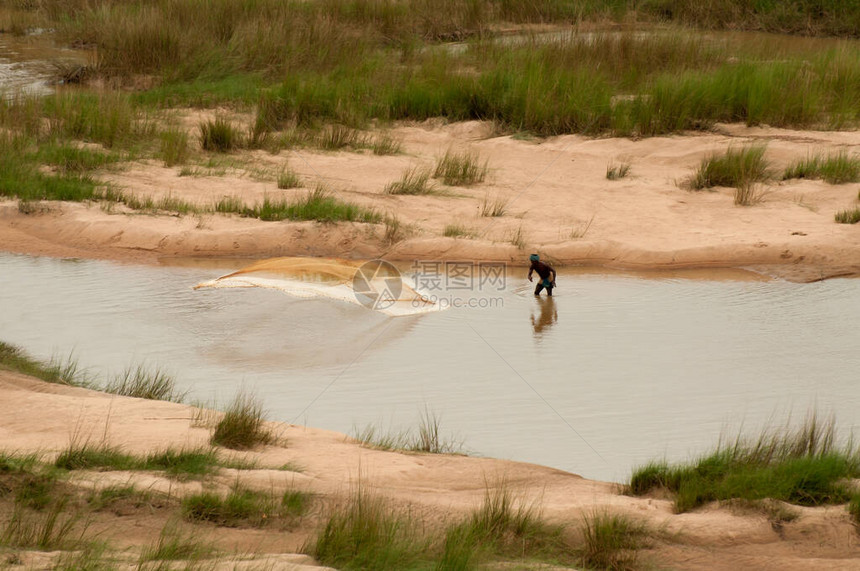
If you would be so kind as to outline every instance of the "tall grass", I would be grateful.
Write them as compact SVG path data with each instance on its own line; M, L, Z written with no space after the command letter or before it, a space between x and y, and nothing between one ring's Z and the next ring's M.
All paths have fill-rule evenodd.
M187 496L182 500L183 515L188 520L197 522L206 521L227 527L249 526L262 527L280 518L286 521L303 515L309 506L312 496L308 493L297 490L288 490L279 498L274 493L252 490L237 485L232 488L226 496L207 491Z
M802 505L818 505L848 501L850 494L844 483L845 479L860 476L860 457L850 444L839 447L836 441L835 421L832 417L822 422L815 414L811 414L801 426L794 428L790 426L763 430L755 441L739 435L733 443L718 446L715 451L689 464L671 466L664 462L651 463L634 471L630 481L630 491L635 494L644 494L654 488L665 488L675 494L675 511L685 512L711 501L735 498L754 500L769 498Z
M486 194L480 206L480 215L483 217L497 217L504 216L507 210L508 205L510 201L500 195L491 198L489 194Z
M176 390L175 379L164 371L158 368L150 369L141 364L136 367L130 367L126 369L119 375L114 377L102 390L109 393L138 398L157 400L164 400L181 403L186 393Z
M589 568L614 570L618 571L635 568L639 549L645 546L649 533L647 528L643 523L637 522L626 516L604 512L596 511L583 517L582 528L584 544L581 550L583 563Z
M481 162L477 153L466 151L458 154L449 148L443 156L438 158L432 177L441 179L448 186L470 186L484 181L488 170L487 161Z
M424 195L433 194L437 192L433 185L429 183L431 172L427 169L419 167L414 167L404 172L400 180L392 182L386 185L383 192L386 194L401 195Z
M689 180L690 187L695 190L699 190L719 186L740 188L759 181L767 180L771 175L768 163L764 157L766 147L762 145L753 145L739 148L730 148L723 154L714 153L703 159L695 173Z
M38 378L48 382L72 385L87 385L78 367L77 361L70 355L66 358L53 357L47 364L29 356L20 348L0 341L0 367Z
M198 124L199 134L199 141L202 149L208 151L222 152L222 153L234 150L242 145L242 136L238 129L228 120L224 117L219 116L214 119L202 121Z
M331 514L313 543L305 548L323 564L344 569L358 569L377 570L410 568L426 558L425 552L429 550L428 542L419 536L405 517L397 515L381 497L359 484L346 503Z
M860 207L853 207L855 208L842 210L838 212L834 215L834 218L837 223L846 224L855 224L860 222Z
M169 561L182 560L187 566L192 562L198 561L213 555L215 551L214 547L195 539L193 533L183 533L175 524L167 523L162 529L156 542L143 547L140 554L139 563L142 564L151 561Z
M462 451L462 443L449 436L444 436L441 430L441 417L426 408L420 415L418 427L414 430L410 430L382 432L376 425L370 424L355 433L355 439L366 446L384 450L397 450L438 454L445 454L458 453Z
M235 449L249 449L261 444L268 444L274 442L275 438L271 431L265 427L265 415L261 402L251 394L240 392L235 397L216 425L210 438L210 444Z
M70 507L67 500L61 500L54 503L50 509L44 512L33 512L25 508L16 505L8 519L0 529L0 545L16 548L35 548L43 550L62 550L71 549L81 544L82 536L74 537L73 535L81 517L76 513L66 511Z
M847 152L842 151L828 156L816 155L808 157L803 160L794 162L786 168L783 174L783 180L797 178L822 179L831 184L841 184L860 181L860 157L854 156L849 156Z
M187 161L189 153L189 139L188 134L185 130L178 128L169 128L164 130L159 134L160 142L160 150L161 158L165 167L170 167L183 164Z
M329 190L319 184L303 198L295 199L275 199L264 197L263 202L256 205L252 208L247 207L240 201L234 198L221 199L215 206L216 211L225 213L236 212L243 216L257 218L267 221L296 220L313 220L323 222L349 221L371 223L376 223L382 220L382 215L373 210L364 208L353 203L342 201L333 196Z

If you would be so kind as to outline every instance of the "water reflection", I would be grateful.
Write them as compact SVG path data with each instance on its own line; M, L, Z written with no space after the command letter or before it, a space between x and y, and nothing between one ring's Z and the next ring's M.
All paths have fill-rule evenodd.
M536 297L535 299L539 309L539 315L533 310L530 317L534 335L537 340L541 340L543 336L558 320L558 313L555 305L555 301L553 297L548 296L546 297Z

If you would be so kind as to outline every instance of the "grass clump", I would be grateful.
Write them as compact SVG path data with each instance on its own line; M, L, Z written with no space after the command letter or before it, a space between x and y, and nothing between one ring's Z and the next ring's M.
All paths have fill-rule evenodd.
M739 188L757 182L766 180L771 177L768 163L764 157L766 147L762 145L752 145L747 147L737 148L729 148L723 155L713 154L703 159L698 169L688 181L690 186L694 191L719 186Z
M323 564L342 569L360 569L377 570L410 568L425 559L429 544L417 535L406 519L395 514L383 499L359 485L345 504L332 513L317 536L314 545L304 548Z
M264 412L260 401L250 394L240 392L236 396L215 427L210 438L210 444L240 450L249 449L261 444L269 444L275 441L274 435L264 426L265 420Z
M835 214L834 218L837 223L846 224L855 224L860 221L860 207L853 207L855 208L842 210Z
M106 469L113 470L131 470L139 467L139 462L131 455L124 453L117 447L110 446L106 444L92 444L88 442L81 443L73 441L66 449L59 454L54 463L55 467L68 470Z
M418 428L414 431L410 430L382 433L376 425L370 424L363 429L356 432L355 437L362 445L383 450L393 450L439 454L451 454L460 453L462 449L462 443L451 438L447 438L442 435L440 417L430 411L426 410L421 414Z
M856 526L860 527L860 494L854 494L851 499L848 505L848 511L851 518Z
M139 560L141 564L151 561L175 561L180 560L190 563L209 557L215 553L214 547L194 539L193 534L183 534L177 526L169 523L162 529L156 542L147 546L142 549Z
M443 236L456 238L461 237L473 238L477 235L475 231L466 227L462 225L456 224L449 224L445 226L443 232Z
M638 495L646 493L655 487L664 488L676 494L674 506L677 512L685 512L712 501L738 498L753 501L767 498L800 505L813 506L847 501L850 495L843 480L860 476L860 458L850 445L836 447L835 421L832 417L823 423L813 414L808 417L803 425L796 429L787 426L781 430L765 429L755 441L737 437L734 443L728 446L718 446L716 450L690 464L673 466L663 463L651 463L634 471L629 486L631 492Z
M160 156L165 167L170 167L183 164L188 160L189 150L189 139L188 134L185 130L178 128L170 128L159 133L160 151Z
M278 173L277 182L277 187L280 189L285 189L298 188L303 186L300 178L294 170L287 168L285 168Z
M404 172L400 180L387 184L384 190L384 194L399 195L422 195L437 194L436 189L429 182L431 175L430 170L419 167L414 167Z
M401 141L393 137L389 133L384 133L376 136L367 143L373 153L373 154L381 156L401 154L402 150L402 145Z
M177 391L174 378L159 368L149 369L142 365L136 367L130 367L126 369L119 375L113 378L102 390L109 393L138 398L176 402L182 402L186 393Z
M635 522L627 516L602 512L597 512L583 517L582 530L584 542L581 552L582 563L589 568L615 570L627 570L635 567L638 550L645 546L649 531L644 524Z
M334 124L323 130L316 140L316 144L321 148L327 150L339 150L348 147L355 149L359 149L368 146L367 138L360 130L338 124Z
M19 347L0 341L0 367L38 378L47 382L70 385L85 385L76 361L70 356L65 359L54 357L47 364L34 359L29 356Z
M237 200L228 198L223 199L216 204L216 210L220 212L236 211L231 209L236 208L241 216L256 218L267 221L298 220L312 220L324 222L352 221L356 222L375 223L380 222L382 217L379 213L371 209L367 209L353 203L342 201L336 198L323 186L318 186L303 198L295 199L272 199L266 196L263 201L252 208L246 207Z
M65 498L52 504L51 508L43 512L35 512L16 504L10 517L0 529L0 545L16 548L35 548L43 550L65 550L72 549L81 544L81 537L72 537L80 518L79 514L67 512L68 500Z
M180 449L170 448L140 456L124 453L121 449L104 444L97 444L72 442L57 458L54 463L55 467L68 470L92 470L96 469L112 471L130 470L163 471L170 476L179 478L203 476L212 472L221 464L215 451L207 448Z
M438 158L433 174L433 178L440 178L444 184L451 186L468 186L483 182L488 171L487 161L481 164L478 154L467 151L459 154L450 149L443 156Z
M618 180L624 178L629 174L631 165L628 163L622 163L617 165L611 163L607 166L606 173L606 178L609 180Z
M184 518L190 521L208 521L220 526L231 527L247 526L262 527L279 518L288 520L303 515L309 507L312 497L309 493L296 490L288 490L279 498L270 493L262 492L236 486L225 497L209 491L188 496L181 501Z
M484 198L480 206L480 213L482 217L501 217L506 213L509 201L501 196L497 196L491 199L488 193Z
M750 182L744 182L734 189L734 204L741 206L750 206L763 202L765 195L765 191L755 184Z
M241 132L229 121L223 117L217 117L213 120L202 121L198 124L200 145L203 150L225 153L233 150L241 146Z
M831 184L841 184L860 181L860 159L856 156L849 156L847 152L843 151L825 157L821 155L812 156L800 161L793 163L786 168L783 174L783 180L796 178L817 179L822 179Z

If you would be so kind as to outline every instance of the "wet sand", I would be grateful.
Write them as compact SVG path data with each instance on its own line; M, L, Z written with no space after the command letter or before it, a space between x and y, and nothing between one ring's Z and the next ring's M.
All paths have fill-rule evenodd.
M109 213L95 204L54 204L48 213L20 215L15 201L0 202L0 249L13 252L66 257L97 258L147 263L175 257L225 257L258 258L294 255L366 259L380 256L392 260L477 260L522 263L533 250L559 265L585 265L620 269L745 268L802 282L860 273L860 233L855 226L834 223L834 213L857 205L858 184L833 185L814 180L793 180L762 185L763 203L747 207L733 205L733 188L691 192L680 187L704 156L749 143L767 143L767 157L777 174L791 162L819 153L854 152L860 145L858 132L820 132L718 125L713 131L639 140L569 136L532 141L494 135L490 124L474 122L446 125L430 122L397 127L391 133L404 142L402 155L380 157L368 152L285 151L275 156L258 150L230 157L252 169L276 171L287 165L298 172L307 188L323 183L342 198L399 218L405 229L403 239L391 245L383 241L385 226L354 223L270 222L213 214L174 216L133 213L117 206ZM254 180L246 171L228 168L223 176L180 176L180 167L167 168L148 160L102 177L137 197L172 197L207 207L224 197L237 197L250 206L266 197L301 197L308 189L277 190L275 182ZM469 188L448 188L443 196L389 196L382 189L412 166L429 166L448 149L477 151L489 164L487 181ZM507 214L497 218L480 217L481 203L486 199L507 201ZM614 182L606 178L607 166L629 163L630 175ZM464 226L474 237L443 237L446 225ZM185 116L190 132L203 113L188 111ZM519 233L522 247L511 244Z

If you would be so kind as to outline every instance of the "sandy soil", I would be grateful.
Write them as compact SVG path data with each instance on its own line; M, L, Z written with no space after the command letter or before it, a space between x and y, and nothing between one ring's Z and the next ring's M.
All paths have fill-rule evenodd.
M679 187L705 155L752 142L767 143L767 156L777 173L794 160L832 151L855 152L860 145L859 132L815 132L719 125L711 132L639 140L569 136L532 141L494 135L490 124L473 122L444 125L432 122L397 127L392 133L404 143L402 155L381 157L365 152L285 151L275 156L261 151L231 155L226 171L215 176L180 176L180 167L166 168L156 163L136 163L119 172L106 173L103 177L140 197L174 197L208 207L223 196L237 197L251 206L265 196L300 196L306 189L279 190L273 180L260 180L260 173L275 172L289 164L310 188L322 181L341 197L398 217L409 229L404 239L392 245L384 243L382 225L267 222L220 215L160 216L132 213L117 207L109 213L96 204L57 204L47 214L21 215L14 201L0 202L0 249L23 253L122 260L149 263L168 257L204 256L261 258L288 255L366 258L381 256L394 260L492 260L519 263L535 250L558 264L598 265L629 269L709 267L745 267L791 279L805 281L860 273L860 230L855 226L834 223L835 212L858 205L858 184L832 185L820 181L794 180L761 186L765 201L750 207L734 206L732 188L694 193ZM382 189L412 166L429 166L448 149L471 149L487 160L491 172L485 182L470 188L450 188L445 196L387 196ZM498 218L480 217L480 205L487 198L507 201L507 214ZM608 164L630 163L630 176L613 182L605 178ZM441 235L448 224L458 224L474 232L475 238L448 238ZM202 113L188 112L185 119L191 130ZM511 243L518 231L526 244L522 250Z
M668 499L625 497L614 484L586 480L576 475L541 466L483 458L387 452L363 448L342 434L293 425L271 424L281 439L278 444L241 454L257 461L258 469L239 472L224 469L207 484L225 489L240 480L243 485L264 490L296 488L316 493L322 502L345 496L359 481L389 498L393 504L432 524L463 516L482 502L487 486L504 481L524 500L538 502L548 520L575 525L583 513L604 509L642 519L659 531L659 539L641 557L658 568L693 569L860 569L860 540L843 505L824 508L796 508L801 517L777 526L760 513L716 506L681 515L673 514ZM205 445L210 431L195 420L197 410L187 405L120 397L87 390L50 384L14 373L0 371L0 399L4 411L0 419L0 440L5 450L36 451L47 460L67 446L71 439L107 442L138 453L173 447ZM290 559L319 524L319 517L309 517L296 529L230 529L198 525L197 533L230 551L249 552L278 563L277 568L314 564L307 558ZM103 514L94 519L90 530L120 549L136 549L155 540L167 517L155 511ZM177 482L149 473L107 472L75 472L73 484L87 488L129 483L176 497L201 488L201 481ZM287 463L301 467L301 473L275 469ZM44 555L24 553L21 560L35 562Z

